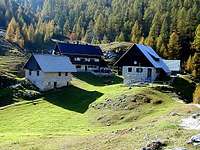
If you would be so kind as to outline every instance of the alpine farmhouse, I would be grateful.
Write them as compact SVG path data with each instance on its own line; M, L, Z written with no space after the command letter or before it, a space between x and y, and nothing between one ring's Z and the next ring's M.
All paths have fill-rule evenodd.
M118 73L122 73L122 74L124 78L124 84L129 85L140 82L152 82L156 80L157 78L161 78L165 76L169 76L171 72L168 67L165 63L162 58L158 56L158 55L151 47L139 44L133 44L128 51L126 51L114 65L115 67L116 65L118 69Z
M82 44L76 43L78 44L66 43L56 43L55 49L53 50L52 54L55 55L61 55L68 56L73 64L76 66L78 72L91 72L95 74L110 74L111 72L103 58L103 53L100 47L98 46L90 45L86 44Z
M71 73L76 72L76 68L75 67L71 62L69 58L65 56L60 56L44 54L44 55L37 54L33 54L27 62L24 67L25 71L25 77L30 81L37 87L38 87L40 91L45 91L57 88L59 88L70 85L69 84L72 79L72 77Z

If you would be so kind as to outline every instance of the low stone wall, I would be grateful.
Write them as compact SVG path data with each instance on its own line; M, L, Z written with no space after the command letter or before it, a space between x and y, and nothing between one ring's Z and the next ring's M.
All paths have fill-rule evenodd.
M124 66L122 72L124 79L124 83L125 85L129 85L140 82L147 82L147 79L148 69L152 69L152 74L150 79L149 82L152 82L157 78L158 74L156 73L156 69L152 67L145 67L129 66ZM142 72L137 72L136 69L138 68L142 69ZM130 72L129 73L128 68L132 68L132 71Z

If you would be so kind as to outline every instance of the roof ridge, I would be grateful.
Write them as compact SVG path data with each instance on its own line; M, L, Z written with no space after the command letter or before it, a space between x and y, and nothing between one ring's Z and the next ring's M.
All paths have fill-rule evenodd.
M100 49L100 46L91 44L86 44L78 43L80 44L68 43L57 43L59 46L59 44L64 45L71 45L82 46L86 46L99 47Z
M67 56L63 55L58 55L46 54L33 54L35 57L35 55L46 56L59 57L64 57L69 58Z

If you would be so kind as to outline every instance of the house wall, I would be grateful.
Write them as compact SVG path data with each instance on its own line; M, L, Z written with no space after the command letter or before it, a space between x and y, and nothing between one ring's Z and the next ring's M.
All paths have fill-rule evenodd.
M147 67L131 66L123 66L122 69L122 74L124 78L124 84L128 85L139 82L151 82L155 81L155 80L159 74L160 73L157 73L156 69L152 67ZM148 74L148 68L151 69L152 69L152 74L151 79L147 77L149 76L147 76ZM144 70L141 72L136 72L137 68L140 68ZM132 72L130 72L129 73L128 68L132 68Z
M45 73L41 71L40 72L38 77L37 75L37 71L31 71L31 75L29 75L29 70L26 69L25 71L25 75L26 79L30 80L30 81L42 91L46 91L52 89L54 89L54 82L57 82L57 88L59 88L69 85L70 82L72 78L72 76L69 72L67 77L66 75L65 77L65 73L61 73L61 76L59 76L59 73Z

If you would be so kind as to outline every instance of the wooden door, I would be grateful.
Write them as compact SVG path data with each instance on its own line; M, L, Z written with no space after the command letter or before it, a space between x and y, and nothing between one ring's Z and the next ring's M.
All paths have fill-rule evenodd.
M150 68L148 68L147 77L149 79L153 78L152 77L152 69Z

